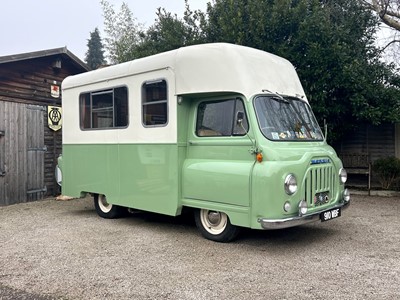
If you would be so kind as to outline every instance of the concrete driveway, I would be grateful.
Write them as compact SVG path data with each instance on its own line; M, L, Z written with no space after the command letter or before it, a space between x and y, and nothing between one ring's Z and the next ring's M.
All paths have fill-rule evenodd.
M0 299L228 299L400 299L400 198L354 196L350 208L344 211L341 218L324 223L317 223L301 227L277 231L244 230L238 240L229 244L221 244L202 239L192 220L187 218L174 218L141 212L124 219L108 220L98 217L90 198L67 201L56 201L52 199L0 208Z

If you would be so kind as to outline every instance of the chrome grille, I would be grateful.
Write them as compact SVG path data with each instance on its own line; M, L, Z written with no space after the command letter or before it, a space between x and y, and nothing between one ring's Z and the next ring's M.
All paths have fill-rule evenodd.
M307 202L311 207L323 204L319 201L314 201L315 196L323 195L325 198L326 194L329 198L329 202L332 198L332 195L334 195L334 181L336 177L334 173L334 169L332 164L326 164L322 165L313 165L308 169L304 183L304 196Z

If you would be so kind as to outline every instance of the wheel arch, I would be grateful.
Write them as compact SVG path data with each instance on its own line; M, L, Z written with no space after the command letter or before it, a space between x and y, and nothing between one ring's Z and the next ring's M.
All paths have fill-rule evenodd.
M251 223L250 222L250 207L243 207L232 205L217 203L208 201L188 199L185 199L182 206L182 210L186 210L203 209L212 210L225 213L228 217L232 225L243 227L250 227Z

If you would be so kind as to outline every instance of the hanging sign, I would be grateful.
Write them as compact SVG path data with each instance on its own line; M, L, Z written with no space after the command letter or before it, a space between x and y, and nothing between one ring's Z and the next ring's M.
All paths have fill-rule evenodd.
M55 98L59 98L60 96L60 87L57 85L51 85L51 96Z
M48 124L49 128L55 131L58 131L62 126L62 112L61 107L53 106L48 106Z

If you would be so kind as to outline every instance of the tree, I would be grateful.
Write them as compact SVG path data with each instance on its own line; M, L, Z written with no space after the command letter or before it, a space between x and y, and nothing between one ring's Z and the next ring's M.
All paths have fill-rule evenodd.
M143 36L143 25L137 22L127 4L124 1L119 11L115 11L113 6L107 0L101 0L101 4L103 11L104 23L106 36L105 41L105 47L108 52L108 56L111 63L115 64L127 61L133 59L132 54L136 45L140 43Z
M400 31L400 0L363 0L364 3L371 9L376 12L382 21L384 23L395 30Z
M313 108L321 124L325 118L331 128L331 139L338 139L350 129L363 122L377 124L387 121L399 121L400 108L399 103L400 96L398 78L393 71L393 67L380 61L380 52L375 45L375 35L377 28L377 19L356 0L325 1L315 0L216 0L214 5L207 5L208 22L204 29L210 42L222 41L250 46L285 57L294 64Z
M146 31L138 31L136 26L131 31L129 26L123 26L134 38L127 48L122 48L121 57L132 59L174 49L179 47L198 43L215 42L225 42L249 46L273 53L286 58L293 63L296 68L310 102L320 123L327 120L331 130L330 139L337 139L363 122L375 124L400 121L400 78L394 71L393 65L385 64L381 58L382 51L376 47L376 35L379 19L358 0L215 0L208 4L206 13L191 11L186 0L186 10L183 20L161 8L157 10L157 21ZM121 31L120 28L113 29L109 23L109 37ZM117 23L112 14L108 13L107 22Z
M180 47L201 43L205 41L201 27L205 22L205 15L200 11L191 11L187 0L185 0L186 9L185 10L183 19L180 18L175 14L168 12L163 8L158 8L156 13L157 17L154 24L142 35L143 39L133 47L133 51L131 53L131 59L152 55L158 53L176 49Z
M381 51L385 53L387 59L394 62L395 64L399 65L398 60L400 51L400 0L360 0L366 7L376 13L376 14L380 19L383 24L388 27L382 27L381 33L382 37L381 45L382 49Z
M104 64L105 64L104 53L103 46L98 28L96 27L94 31L90 33L90 37L87 44L88 48L86 55L85 60L89 67L89 68L93 70Z
M113 6L106 0L101 0L103 11L105 30L107 36L105 40L109 58L112 63L118 63L174 49L181 47L200 43L204 42L205 38L201 29L206 21L204 13L199 10L191 11L187 0L185 0L185 10L183 20L176 15L171 13L162 8L157 8L155 23L146 30L144 29L142 24L137 23L127 4L123 3L119 12L115 11Z

